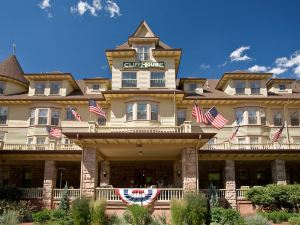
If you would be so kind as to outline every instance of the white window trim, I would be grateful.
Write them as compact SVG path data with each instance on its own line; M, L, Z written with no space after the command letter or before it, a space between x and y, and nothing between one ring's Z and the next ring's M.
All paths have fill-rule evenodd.
M61 96L62 88L62 82L60 81L50 81L49 84L49 95L54 96ZM59 84L59 89L57 94L51 94L51 85L53 84Z
M1 124L0 125L1 126L7 126L8 125L9 115L9 107L7 106L0 106L0 108L4 107L2 108L7 108L6 121L5 123Z
M130 101L125 103L125 116L124 114L125 120L123 121L127 122L142 121L153 121L157 122L160 121L160 104L159 102L151 101ZM146 104L147 114L147 118L145 119L138 119L137 116L138 110L138 106L139 102L140 104L142 103ZM156 104L158 108L158 119L156 120L152 120L151 115L151 106L152 104ZM132 107L133 115L133 119L131 120L127 120L127 105L129 104L133 104L133 109Z
M61 109L59 108L49 108L44 107L40 108L30 108L29 114L28 125L29 126L60 126L61 120ZM46 109L48 110L47 117L47 123L45 124L38 124L39 114L40 109ZM59 120L58 125L53 125L51 124L52 116L52 111L57 111L59 114ZM31 111L34 110L35 110L34 115L34 123L32 124L30 124L31 115Z

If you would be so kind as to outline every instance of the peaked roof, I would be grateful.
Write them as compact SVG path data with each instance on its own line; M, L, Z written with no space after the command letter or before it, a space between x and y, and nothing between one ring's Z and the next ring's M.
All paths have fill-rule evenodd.
M153 32L144 19L140 24L136 30L130 37L157 37Z
M0 64L0 76L5 76L7 77L21 82L27 84L28 82L24 77L24 72L21 66L18 61L17 57L14 55L12 55L9 57L1 63Z

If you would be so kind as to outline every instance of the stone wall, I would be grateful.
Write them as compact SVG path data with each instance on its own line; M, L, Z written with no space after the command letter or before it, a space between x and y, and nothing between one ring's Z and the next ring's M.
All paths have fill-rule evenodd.
M52 192L56 185L56 175L57 173L56 168L55 161L51 160L46 160L45 163L44 177L43 194L43 206L44 208L48 208L50 209L52 205Z
M185 192L196 192L197 188L197 154L196 149L190 148L184 148L182 152L182 178L183 188Z
M286 174L285 165L285 161L283 160L274 160L271 165L272 169L272 179L274 183L281 184L287 184Z
M236 208L236 190L235 171L235 165L233 160L226 160L225 163L224 173L225 187L226 188L225 197L232 208Z

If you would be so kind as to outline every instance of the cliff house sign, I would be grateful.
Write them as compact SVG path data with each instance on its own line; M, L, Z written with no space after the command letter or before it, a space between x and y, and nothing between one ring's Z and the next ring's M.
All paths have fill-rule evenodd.
M126 69L138 69L145 68L143 69L151 68L155 68L164 69L165 65L164 62L154 62L144 61L141 61L137 62L123 62L123 68Z

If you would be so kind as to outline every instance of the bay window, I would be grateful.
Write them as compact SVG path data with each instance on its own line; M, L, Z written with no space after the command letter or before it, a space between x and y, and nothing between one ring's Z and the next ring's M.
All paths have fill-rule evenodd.
M243 125L244 123L244 110L240 109L236 110L236 119L237 125Z
M280 110L275 110L273 113L273 122L275 126L282 126L282 111Z
M150 83L150 87L165 87L165 73L163 72L151 72Z
M132 121L133 119L133 103L128 103L126 106L126 121Z
M252 109L248 110L248 124L257 124L256 110L255 109Z
M47 125L48 123L48 109L39 109L38 114L38 125Z
M290 112L290 124L293 126L299 126L299 119L298 110L293 110L291 111Z
M147 104L145 103L138 103L137 106L137 120L147 120Z
M135 72L123 72L122 75L122 87L125 88L133 88L137 87L137 73Z
M6 107L0 107L0 124L3 125L7 124L7 120L8 108Z
M35 112L36 110L35 109L31 109L30 114L30 125L34 125L35 121Z
M266 116L265 109L258 107L243 107L245 108L241 108L235 109L236 126L237 125L266 125Z
M158 119L158 105L156 104L151 104L151 120L153 120L157 121Z
M54 110L52 110L51 115L51 125L54 125L58 126L59 122L59 112Z
M59 125L60 115L59 111L58 109L50 108L35 108L30 110L29 119L29 126L40 125L52 125L57 126Z
M264 109L260 109L260 113L261 125L266 125L266 114Z

